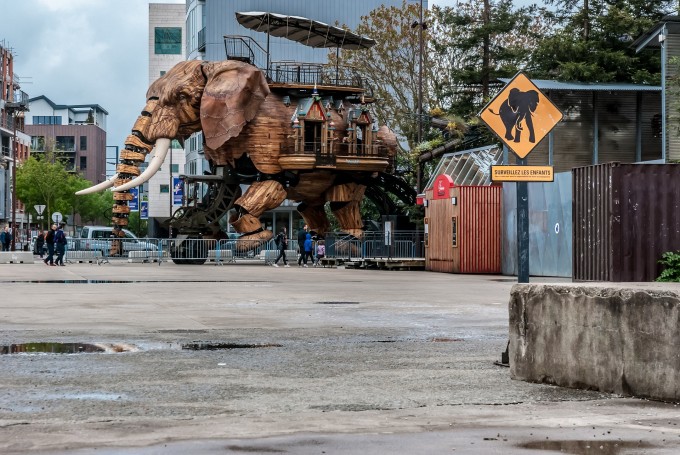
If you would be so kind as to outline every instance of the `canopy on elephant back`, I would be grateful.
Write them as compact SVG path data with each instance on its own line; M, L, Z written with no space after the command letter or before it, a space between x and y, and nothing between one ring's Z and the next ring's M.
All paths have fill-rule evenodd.
M367 49L375 45L376 41L368 37L356 34L348 30L337 27L318 21L298 16L289 16L267 12L236 12L236 19L240 24L249 29L267 34L267 70L269 70L269 36L282 37L313 48L336 48L336 76L338 72L339 48L353 50Z

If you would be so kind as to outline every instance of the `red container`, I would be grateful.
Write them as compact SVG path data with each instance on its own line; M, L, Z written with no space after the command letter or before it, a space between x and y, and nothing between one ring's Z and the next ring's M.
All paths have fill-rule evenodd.
M426 190L425 227L425 247L426 269L431 271L455 273L501 273L501 216L502 186L455 186L448 175L440 175L434 182L433 188Z

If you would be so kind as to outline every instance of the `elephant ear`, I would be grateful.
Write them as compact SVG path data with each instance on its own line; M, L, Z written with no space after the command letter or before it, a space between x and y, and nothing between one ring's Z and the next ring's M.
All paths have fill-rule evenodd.
M246 124L254 118L261 104L270 92L265 77L259 69L251 65L235 61L204 63L203 69L206 79L206 85L202 96L200 114L203 132L207 146L211 149L216 149L232 138L238 136Z

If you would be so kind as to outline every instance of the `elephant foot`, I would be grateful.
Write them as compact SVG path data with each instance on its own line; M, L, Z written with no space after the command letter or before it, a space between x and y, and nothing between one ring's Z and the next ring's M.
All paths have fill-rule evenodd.
M269 230L264 230L255 233L249 234L239 237L236 243L236 251L240 253L245 253L249 251L253 251L269 241L273 236L273 232Z

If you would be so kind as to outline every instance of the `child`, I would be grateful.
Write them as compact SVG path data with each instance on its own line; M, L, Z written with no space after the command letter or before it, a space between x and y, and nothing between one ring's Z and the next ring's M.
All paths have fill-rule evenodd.
M316 262L314 263L314 267L318 266L320 262L320 260L324 258L325 256L325 241L323 240L319 240L317 245L316 252Z

